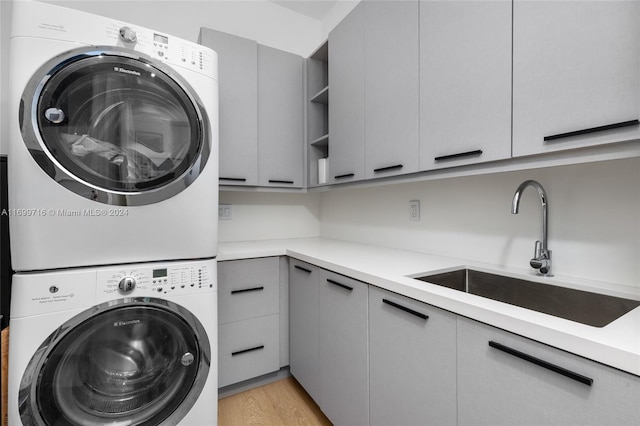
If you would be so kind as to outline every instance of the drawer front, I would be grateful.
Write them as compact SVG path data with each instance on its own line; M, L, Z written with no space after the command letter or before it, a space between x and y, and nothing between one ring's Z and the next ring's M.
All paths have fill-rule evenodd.
M279 314L219 325L219 346L218 351L219 373L218 386L222 387L278 370L279 366Z
M218 289L219 323L222 324L279 313L279 257L270 257L263 258L218 262Z

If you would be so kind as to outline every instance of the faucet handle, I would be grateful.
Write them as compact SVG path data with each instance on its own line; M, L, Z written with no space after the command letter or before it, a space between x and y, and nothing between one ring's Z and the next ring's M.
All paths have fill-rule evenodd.
M539 259L542 255L542 244L540 240L537 240L535 243L534 257L532 258L536 259Z

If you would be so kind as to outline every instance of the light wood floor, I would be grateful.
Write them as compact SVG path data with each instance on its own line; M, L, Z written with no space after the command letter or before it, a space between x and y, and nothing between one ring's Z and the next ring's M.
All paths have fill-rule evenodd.
M320 425L331 425L330 421L324 415L316 404L293 377L288 378L234 395L219 400L218 411L218 426L259 426Z

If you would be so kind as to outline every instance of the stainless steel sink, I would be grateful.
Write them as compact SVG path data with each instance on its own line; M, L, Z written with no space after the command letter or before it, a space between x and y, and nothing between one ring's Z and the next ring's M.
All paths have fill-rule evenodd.
M568 288L467 269L462 269L449 272L415 277L416 279L517 306L596 327L603 327L640 305L640 300L633 300L590 292Z

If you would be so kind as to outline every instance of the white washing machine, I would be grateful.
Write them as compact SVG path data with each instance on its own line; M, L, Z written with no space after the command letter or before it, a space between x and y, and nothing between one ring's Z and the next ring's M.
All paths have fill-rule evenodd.
M33 1L18 1L13 4L12 34L10 41L10 97L9 184L10 188L12 261L15 271L26 271L107 264L215 257L217 236L218 114L217 54L210 49L160 32L66 8Z
M217 293L215 260L201 261L138 264L41 273L15 274L12 294L9 366L9 425L79 425L88 426L119 425L208 426L217 424Z

